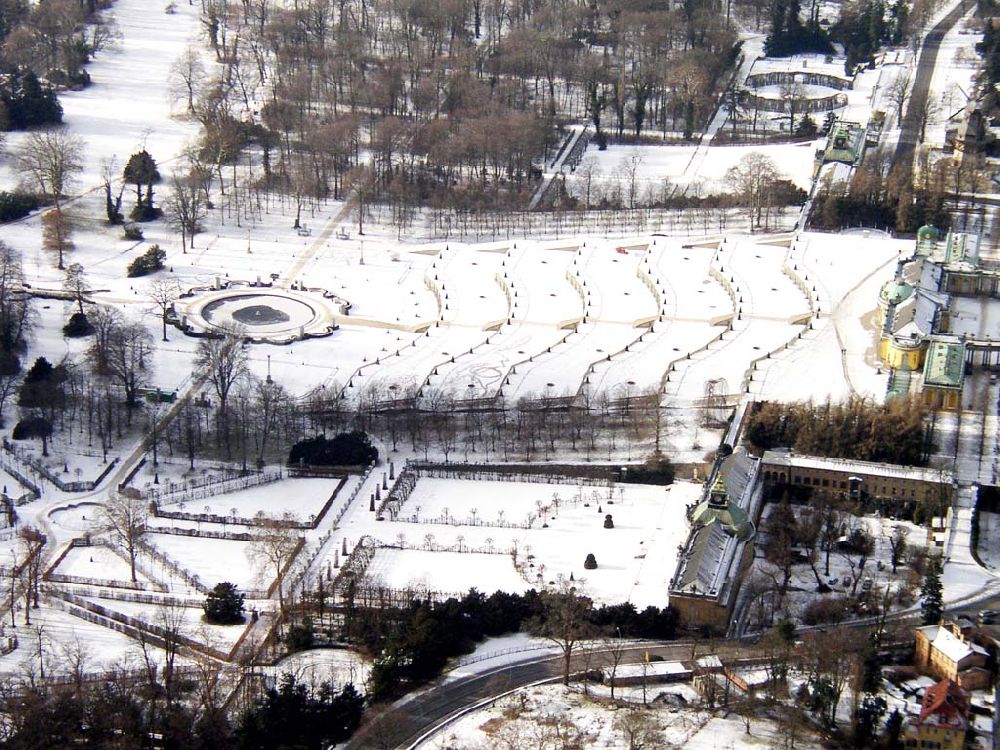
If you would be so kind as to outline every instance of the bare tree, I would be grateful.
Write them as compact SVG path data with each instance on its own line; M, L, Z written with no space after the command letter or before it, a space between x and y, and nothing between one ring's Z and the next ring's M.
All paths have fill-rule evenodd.
M153 281L148 288L147 294L157 307L162 325L162 340L167 342L167 327L168 317L174 303L180 296L182 291L178 280L173 277L163 277Z
M101 531L109 533L124 550L129 558L132 583L137 581L136 564L143 536L146 532L149 510L146 502L137 492L129 491L121 493L112 491L101 512Z
M188 114L195 115L195 103L206 80L206 72L201 57L199 48L195 45L189 45L172 65L169 74L169 90L175 100L185 100Z
M28 135L14 154L14 165L19 175L43 195L51 197L55 202L56 209L60 208L60 200L75 178L83 170L83 157L84 143L80 138L62 130L49 129L32 132Z
M910 99L912 88L912 76L910 72L898 74L888 86L885 93L887 100L896 108L897 123L901 123L903 119L905 106Z
M64 255L75 247L71 237L72 233L72 224L66 212L57 206L45 212L42 216L42 229L43 247L57 256L57 268L61 270L65 269L64 260Z
M112 157L101 161L101 175L102 187L105 197L105 210L108 223L112 225L122 224L123 218L121 211L122 198L126 185L123 181L119 181L120 168L115 158Z
M22 554L21 573L24 598L25 624L30 625L30 609L39 607L39 586L42 562L41 552L47 541L47 536L33 526L24 526L18 530L18 539Z
M99 316L101 335L96 335L88 354L95 371L109 378L122 388L129 411L138 403L138 392L148 381L151 371L151 355L154 347L153 338L145 326L138 322L126 321L119 316L108 319L105 327L105 316ZM99 323L95 322L95 333Z
M72 263L67 267L64 279L63 286L64 290L73 295L78 306L79 314L84 315L83 303L84 298L91 290L86 278L84 268L80 263Z
M728 187L741 198L747 208L751 231L761 225L764 210L769 204L769 196L775 182L778 178L778 171L773 159L760 152L751 152L745 156L725 173L725 181Z
M273 577L273 585L278 596L279 610L279 621L285 610L285 596L284 585L285 577L300 546L300 537L292 525L296 519L289 513L284 513L281 519L264 518L262 512L256 521L257 527L247 551L250 560L261 566L266 574Z
M627 750L643 750L650 748L661 747L661 737L649 712L640 708L629 708L622 712L615 718L614 727L621 733L627 744Z
M263 464L266 451L271 437L278 427L280 419L286 415L288 406L292 403L289 395L283 386L268 377L262 380L255 378L253 403L254 409L254 421L257 427L257 462L259 467Z
M891 553L891 558L890 558L892 573L895 574L898 566L903 559L906 552L907 544L908 530L903 524L897 524L893 528L889 538L889 542Z
M197 348L195 358L195 366L204 373L212 385L219 400L218 412L227 452L230 448L228 401L231 390L236 383L247 374L247 353L242 344L246 333L242 327L235 326L223 330L221 336L202 339Z
M540 596L543 611L531 624L533 629L537 634L551 641L559 647L563 660L563 684L569 686L572 655L579 641L594 634L594 629L590 621L592 603L589 598L581 595L565 581L561 581L557 589L543 592Z
M187 253L187 247L194 248L194 237L201 229L201 222L207 214L207 210L201 183L189 175L184 177L175 173L171 177L168 195L164 203L165 216L169 226L181 234L183 252Z

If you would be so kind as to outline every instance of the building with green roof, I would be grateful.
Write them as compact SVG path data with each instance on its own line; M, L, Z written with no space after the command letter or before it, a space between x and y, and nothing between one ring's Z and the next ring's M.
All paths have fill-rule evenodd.
M930 343L925 359L923 374L923 387L922 391L924 403L932 409L942 409L955 410L960 408L965 376L966 348L963 342L956 337L935 336L930 338Z

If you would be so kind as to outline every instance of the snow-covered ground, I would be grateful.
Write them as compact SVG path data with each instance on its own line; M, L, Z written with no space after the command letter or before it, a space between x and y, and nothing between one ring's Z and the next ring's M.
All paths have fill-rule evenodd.
M785 747L782 730L761 712L750 720L750 733L739 715L710 712L693 707L697 696L688 684L667 684L648 687L647 699L655 704L647 709L641 705L642 698L640 689L620 689L616 694L637 705L627 707L602 699L600 688L596 688L593 696L584 694L581 689L547 685L526 688L462 718L446 727L420 745L423 750L443 750L459 747L469 750L503 747L525 747L550 733L552 737L571 738L574 746L625 750L629 745L625 727L636 728L640 723L650 731L649 739L655 747L678 747L711 750L751 747L767 750ZM808 734L796 740L796 747L809 749L822 747L819 738Z
M440 594L461 594L474 587L489 594L496 590L519 591L546 586L560 577L574 580L579 588L600 603L630 601L640 608L649 605L663 606L677 550L687 534L686 507L700 495L701 484L680 482L670 486L620 485L615 489L517 482L421 478L396 520L377 521L367 513L352 530L394 546L377 550L367 574L370 578L392 588L418 588ZM598 564L597 570L585 570L584 559L593 552ZM614 529L604 529L604 518L612 514Z

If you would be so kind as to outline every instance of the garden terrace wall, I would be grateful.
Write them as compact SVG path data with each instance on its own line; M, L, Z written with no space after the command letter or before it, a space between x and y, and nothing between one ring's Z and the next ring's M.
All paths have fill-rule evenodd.
M407 467L417 472L418 476L526 482L532 483L581 484L592 486L607 486L618 480L620 469L628 464L611 465L603 464L516 464L447 463L419 461L407 461Z

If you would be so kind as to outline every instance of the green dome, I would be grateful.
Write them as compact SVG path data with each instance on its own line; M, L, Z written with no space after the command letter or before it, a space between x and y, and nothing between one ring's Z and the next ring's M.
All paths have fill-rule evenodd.
M911 285L902 281L894 280L886 283L882 288L880 292L880 299L887 304L900 304L911 296L915 290Z
M748 514L744 509L728 501L721 478L716 481L711 490L709 499L704 500L696 506L692 514L691 521L693 526L708 526L712 524L720 524L728 534L744 539L749 539L753 532L753 527Z
M937 241L940 237L940 232L934 225L924 225L917 230L917 241Z

